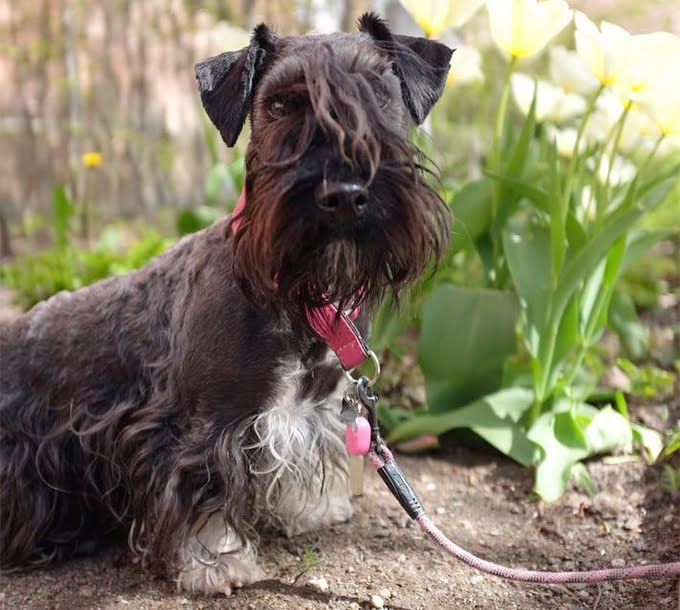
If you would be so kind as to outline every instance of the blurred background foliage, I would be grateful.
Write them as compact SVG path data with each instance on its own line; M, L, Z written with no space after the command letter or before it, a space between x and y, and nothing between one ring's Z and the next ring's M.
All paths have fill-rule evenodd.
M234 150L227 150L201 111L192 73L195 61L247 44L249 28L265 20L283 34L353 29L357 16L370 8L387 17L396 32L436 37L457 48L445 94L427 123L412 136L442 173L438 187L455 216L451 250L442 265L407 295L399 308L385 302L374 321L372 344L387 364L381 386L381 418L389 440L405 451L426 450L448 440L482 441L536 471L536 491L547 500L558 498L572 479L586 490L593 488L582 460L607 452L637 453L650 461L666 459L680 448L677 393L680 362L680 120L680 85L669 77L680 63L680 1L572 1L568 5L589 15L575 18L567 4L553 0L549 14L532 0L343 0L113 1L48 0L24 4L0 0L0 139L7 154L0 156L0 246L2 283L13 301L25 309L63 289L71 290L142 265L185 234L203 228L232 209L244 180L245 133ZM670 489L680 487L680 471L667 463L663 478ZM628 35L662 30L676 35L642 40ZM511 31L510 6L525 27ZM640 417L637 404L653 405L653 416ZM626 29L608 27L603 18Z

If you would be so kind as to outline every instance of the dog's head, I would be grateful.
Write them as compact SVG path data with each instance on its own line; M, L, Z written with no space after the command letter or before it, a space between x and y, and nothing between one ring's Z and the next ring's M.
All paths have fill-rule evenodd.
M395 292L420 275L432 260L441 257L448 244L449 214L445 204L427 182L419 151L408 140L409 125L421 123L443 91L452 51L441 43L421 38L393 35L384 22L371 13L359 19L359 32L279 38L263 24L255 28L250 45L239 51L227 52L196 65L196 74L204 107L228 146L233 146L249 114L252 130L246 160L246 204L234 242L234 273L242 289L254 302L293 310L329 302L337 302L342 310L364 301L375 303L389 289Z

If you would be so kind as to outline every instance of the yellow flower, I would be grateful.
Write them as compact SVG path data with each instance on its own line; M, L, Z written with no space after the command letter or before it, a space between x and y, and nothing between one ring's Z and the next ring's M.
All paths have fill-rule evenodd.
M102 164L103 158L102 154L98 152L90 151L92 152L87 152L82 155L81 160L84 166L88 168L94 168L98 167Z
M524 115L528 114L535 92L536 96L536 105L535 114L537 123L547 120L561 123L572 117L583 114L586 109L586 102L580 95L568 93L546 81L540 81L535 82L533 78L525 74L519 73L513 73L511 80L511 85L513 96L518 107Z
M599 28L583 13L576 11L575 16L576 29L575 34L576 49L578 54L594 75L603 86L610 86L614 84L620 79L623 66L622 58L630 41L631 35L624 29L614 24L602 21Z
M452 57L451 68L448 74L446 82L447 86L454 86L477 82L483 82L484 78L481 68L481 57L479 51L472 47L465 45L458 45Z
M531 56L540 52L547 46L548 42L566 27L572 19L573 12L564 0L547 0L540 2L533 0L487 0L491 35L498 47L506 54L515 58L522 58Z
M483 4L485 0L401 0L402 4L428 37L435 36L450 28L459 27L466 23Z

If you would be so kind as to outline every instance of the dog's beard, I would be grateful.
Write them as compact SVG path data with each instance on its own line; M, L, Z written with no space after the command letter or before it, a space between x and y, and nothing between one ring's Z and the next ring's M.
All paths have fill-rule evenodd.
M448 245L449 213L438 194L425 182L420 165L394 162L381 165L370 188L369 208L365 216L349 226L329 226L316 211L310 188L293 181L288 189L279 172L274 176L259 174L249 187L245 217L237 233L234 251L235 276L245 294L255 303L300 314L307 308L331 302L336 303L341 312L363 303L373 306L389 292L398 295L399 291L422 275L430 264L440 259Z

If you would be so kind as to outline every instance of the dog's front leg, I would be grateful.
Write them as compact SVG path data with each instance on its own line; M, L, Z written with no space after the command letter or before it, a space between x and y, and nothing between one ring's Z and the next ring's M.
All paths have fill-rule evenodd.
M197 525L188 540L179 550L180 571L177 577L178 589L193 593L216 594L230 595L232 590L264 578L265 574L256 562L256 553L253 543L241 541L238 535L226 523L221 513L214 513Z
M353 513L353 508L350 501L348 480L344 467L334 466L327 471L323 484L319 478L307 493L301 494L299 488L292 487L282 495L280 503L276 511L276 516L287 536L292 536L325 528L335 524L345 523L351 520Z

